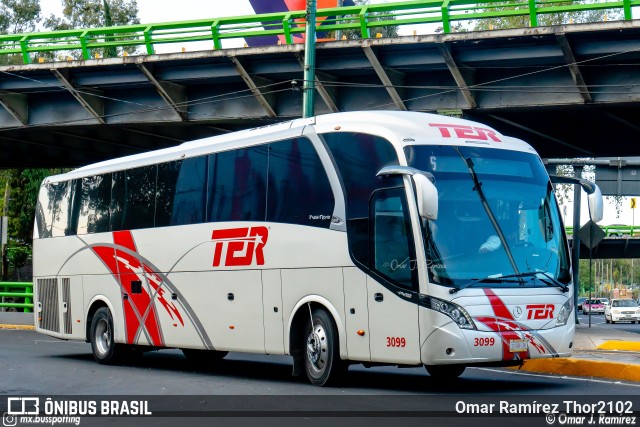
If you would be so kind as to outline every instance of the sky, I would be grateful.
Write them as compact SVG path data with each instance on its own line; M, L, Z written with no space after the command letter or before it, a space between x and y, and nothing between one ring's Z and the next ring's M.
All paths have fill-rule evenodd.
M141 23L156 23L219 17L250 15L253 11L248 0L211 0L207 1L199 0L137 0L139 11L139 16ZM600 224L604 225L613 224L621 224L625 225L640 224L640 212L635 219L637 209L630 209L630 197L624 197L622 203L622 212L618 217L615 206L612 202L605 199L604 219ZM40 0L43 17L47 17L51 14L62 15L62 0ZM163 53L180 50L184 48L189 51L211 48L210 43L201 43L184 46L161 45L157 47L156 52ZM399 31L401 35L410 35L416 30L418 34L432 33L436 26L402 26ZM566 224L572 226L573 218L572 203L568 203L566 209L560 207ZM586 195L583 191L582 196L581 221L582 225L588 221L588 210L586 204ZM371 0L371 3L391 3L405 0ZM228 43L223 47L242 47L242 41ZM637 11L633 10L636 16Z

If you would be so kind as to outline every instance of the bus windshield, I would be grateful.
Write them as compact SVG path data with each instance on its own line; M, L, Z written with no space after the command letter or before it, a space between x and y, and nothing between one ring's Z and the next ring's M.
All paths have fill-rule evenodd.
M439 197L439 212L437 220L427 222L423 230L427 252L428 269L431 282L455 288L473 287L532 287L556 285L562 288L568 281L568 257L559 211L547 173L538 156L524 152L461 146L423 146L406 146L405 151L410 166L433 174Z

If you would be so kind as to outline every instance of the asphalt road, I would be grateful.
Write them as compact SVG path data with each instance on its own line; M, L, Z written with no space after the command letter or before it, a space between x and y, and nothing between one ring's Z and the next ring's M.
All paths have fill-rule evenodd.
M57 401L92 400L102 404L105 400L119 402L139 400L147 401L154 415L143 417L82 417L82 426L125 425L157 427L184 423L190 427L197 425L324 426L330 423L331 427L359 425L374 427L400 423L404 426L439 425L473 427L516 424L520 427L533 426L561 425L560 418L554 418L550 424L544 412L498 413L498 405L537 404L544 402L558 406L562 412L565 402L576 402L580 409L597 402L625 405L634 417L640 414L640 384L536 374L496 368L468 368L459 380L443 383L431 377L421 368L380 367L367 369L359 365L351 367L343 386L332 388L314 387L305 380L291 377L290 357L240 354L230 354L216 369L194 369L177 349L146 353L137 363L120 366L103 366L94 362L89 344L62 341L30 331L0 330L0 413L8 409L8 400L17 396L39 396L41 408L46 399ZM468 405L495 405L489 415L478 415L465 410Z
M591 325L601 327L606 329L617 330L634 333L640 334L640 324L635 323L625 322L613 324L606 324L604 314L591 314ZM586 315L579 311L578 318L579 324L588 325L589 323L589 314ZM640 341L640 336L638 338Z
M111 394L148 395L339 395L431 395L444 394L511 395L640 395L640 384L625 383L579 378L537 375L496 368L468 368L459 380L446 384L436 381L421 368L378 367L367 369L359 365L351 366L343 386L335 388L312 387L306 380L292 377L290 358L285 356L269 356L232 353L217 368L201 370L193 369L179 350L166 350L147 353L137 362L124 366L105 366L94 363L89 344L63 341L30 331L0 330L0 394L86 394L107 395Z

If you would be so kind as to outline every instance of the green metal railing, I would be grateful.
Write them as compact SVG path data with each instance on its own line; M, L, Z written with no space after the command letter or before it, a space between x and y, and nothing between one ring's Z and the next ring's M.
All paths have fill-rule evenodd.
M153 24L142 24L122 26L19 34L0 35L0 55L20 55L24 63L45 59L46 55L56 51L79 52L83 59L90 59L94 49L144 47L146 54L155 54L155 45L210 41L213 49L222 49L222 41L232 39L244 39L263 36L279 36L283 44L294 44L294 35L302 35L305 30L305 11L287 11L287 12ZM323 22L318 31L356 30L362 38L370 38L372 32L382 27L437 23L442 25L444 33L451 33L453 22L508 17L528 17L528 26L537 27L539 15L604 10L619 12L625 20L632 20L632 8L640 5L640 0L578 0L574 1L542 0L487 0L481 3L470 0L422 0L392 3L324 9L317 10L318 22Z
M0 307L23 309L24 312L33 312L33 284L29 282L0 282ZM23 302L4 302L7 297L14 299L17 299Z
M623 237L636 237L640 238L640 226L614 225L607 226L601 226L605 233L606 237L610 238ZM573 235L573 227L569 226L565 227L567 235Z

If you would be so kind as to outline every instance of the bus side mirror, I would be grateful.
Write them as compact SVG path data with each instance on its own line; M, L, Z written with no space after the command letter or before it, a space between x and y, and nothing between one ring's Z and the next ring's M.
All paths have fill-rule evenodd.
M430 220L436 220L438 215L438 194L437 189L434 184L434 178L432 174L411 167L405 166L394 165L384 167L378 172L376 176L400 175L407 175L411 177L415 186L418 209L419 214L422 218Z
M554 183L580 185L587 194L588 205L590 218L592 222L596 223L602 220L603 216L603 200L601 191L597 185L587 180L569 177L550 175L551 182Z
M416 174L412 176L412 178L415 185L416 191L418 210L421 217L428 220L436 220L438 215L438 192L435 186L428 177L422 174Z
M590 217L591 220L596 223L602 220L603 216L603 200L602 196L601 191L598 186L594 184L595 189L592 193L588 194L588 205Z

